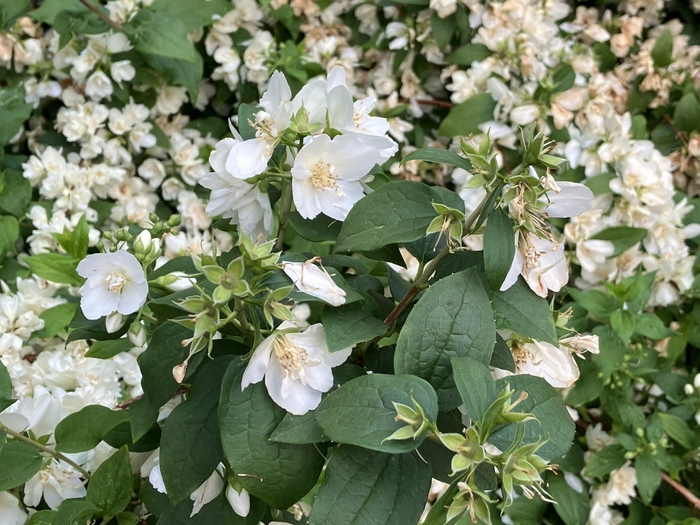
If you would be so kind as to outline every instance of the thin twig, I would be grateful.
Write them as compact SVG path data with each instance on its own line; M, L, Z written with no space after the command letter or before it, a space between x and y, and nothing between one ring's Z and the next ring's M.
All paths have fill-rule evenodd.
M663 120L672 128L675 133L677 138L682 142L686 149L688 149L689 145L684 133L676 127L671 118L667 115L663 115Z
M91 475L76 463L61 453L55 450L45 446L21 434L10 429L3 425L0 425L0 431L4 432L16 439L23 441L44 452L67 463L73 467L79 472L80 472L85 479L90 479Z
M427 99L415 99L415 102L421 105L427 105L440 107L447 108L451 108L455 105L446 101L435 100ZM407 99L403 99L399 101L405 104L409 104L411 101Z
M122 26L118 23L112 20L107 16L96 6L89 1L91 0L79 0L84 6L99 17L114 29L117 31L122 31Z
M136 396L116 405L116 409L126 409L144 397L144 393L140 395ZM175 395L180 395L185 394L189 389L185 386L180 386L177 391Z
M690 503L697 509L700 509L700 499L696 496L688 489L675 480L671 478L668 474L662 471L661 476L662 480L672 487L682 495Z

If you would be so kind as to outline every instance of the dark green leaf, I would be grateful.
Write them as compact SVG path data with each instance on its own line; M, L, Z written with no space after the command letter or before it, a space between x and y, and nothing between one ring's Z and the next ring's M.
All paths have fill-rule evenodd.
M497 394L494 380L487 366L480 362L469 357L459 357L451 360L454 376L454 380L464 405L467 414L473 421L480 422Z
M609 473L613 470L620 468L627 461L624 456L626 451L621 445L610 445L594 453L585 468L585 476L592 478L601 478Z
M79 411L68 416L59 423L55 430L56 450L69 453L75 453L89 450L97 446L106 434L118 425L129 420L128 412L124 411L113 411L108 408L98 405L88 405Z
M489 285L492 290L499 290L512 265L515 254L515 246L513 222L503 208L498 207L491 214L486 225L484 236L484 261L486 274Z
M604 240L611 241L614 247L614 251L611 257L616 257L642 240L647 235L647 230L643 228L635 228L623 226L608 228L592 236L591 239Z
M455 136L465 136L471 134L478 134L481 132L478 126L483 123L494 119L494 110L496 106L496 102L489 93L483 93L473 96L464 102L451 109L449 114L442 122L438 130L439 135L448 137Z
M684 420L677 416L669 413L657 412L661 420L664 430L670 437L689 450L696 448L698 440L696 435Z
M87 8L78 0L44 0L39 8L29 12L28 16L45 23L52 25L57 15L63 11L78 13L87 11Z
M2 260L7 252L13 250L15 243L19 237L19 227L17 219L15 217L7 216L0 216L0 260Z
M185 24L179 19L166 16L161 12L157 13L150 9L142 9L128 23L123 25L123 31L134 44L135 48L142 53L156 55L195 62L197 53L193 45L187 38L187 30Z
M12 392L13 390L11 378L4 364L0 360L0 399L7 399L12 397Z
M231 4L224 0L155 0L149 7L149 9L168 18L173 18L181 21L186 32L195 30L203 26L207 26L211 24L219 17L224 15L231 10Z
M465 66L469 66L476 61L481 61L492 55L492 51L488 47L483 44L475 43L470 43L462 46L446 57L445 62L449 64L455 64Z
M556 503L553 507L565 525L587 525L590 510L590 505L587 493L583 488L583 482L581 481L582 489L580 492L569 486L563 475L550 475L547 479L547 489L552 498Z
M388 454L350 446L343 446L336 451L331 458L327 467L323 484L315 500L312 513L308 525L407 525L417 523L424 508L431 479L430 467L421 460L417 454Z
M32 515L26 525L51 525L53 519L56 514L56 511L48 510L42 510Z
M165 422L161 439L160 463L163 479L171 502L175 505L187 497L209 478L223 457L223 452L218 424L217 415L222 379L231 358L227 356L207 362L195 375L192 388L187 399L175 408Z
M94 506L91 502L77 499L67 499L61 503L52 521L52 525L81 525L90 522L91 518L100 514L100 509Z
M203 74L203 59L199 53L195 51L194 60L192 61L153 54L144 54L144 59L149 67L165 77L171 84L187 88L190 100L197 102L199 87Z
M109 359L121 353L129 351L134 346L128 338L101 341L97 341L91 345L88 351L86 352L85 357L88 357L100 359Z
M418 182L404 181L389 182L372 193L364 197L354 205L343 224L334 251L359 251L379 249L389 244L413 241L425 236L426 230L430 223L438 214L432 204L433 201L439 201L429 186Z
M700 103L695 93L686 93L676 105L673 116L673 121L677 128L683 131L690 132L696 130L700 122Z
M65 331L66 328L73 318L78 305L77 303L64 303L44 311L38 317L44 321L44 327L39 331L34 333L34 337L41 338L51 338Z
M469 356L485 364L489 363L496 339L496 328L489 300L476 269L471 268L439 280L429 288L411 311L399 336L394 359L394 367L397 374L412 374L427 380L435 389L440 400L440 411L450 411L462 403L452 376L451 361L453 357Z
M366 302L357 302L352 304L333 308L329 307L324 308L322 319L329 351L333 352L352 347L358 343L372 340L373 338L383 336L388 328L384 323L372 315L370 307Z
M307 240L312 242L335 241L339 234L343 223L330 218L322 214L318 215L314 220L308 220L301 217L298 212L291 212L286 216L294 229L300 236Z
M514 391L513 400L517 399L521 392L526 392L528 397L517 405L516 411L524 413L533 413L538 421L529 421L525 423L523 443L546 442L538 451L537 455L548 461L556 460L564 455L570 448L574 438L575 426L559 393L542 378L525 375L515 375L496 380L496 391L502 391L508 383ZM493 433L489 441L502 450L507 449L511 444L516 434L516 424L510 424Z
M651 51L651 55L655 66L659 68L663 68L667 66L672 62L673 48L673 35L669 29L666 29L658 38Z
M324 463L324 458L312 444L304 445L270 442L269 438L278 425L283 421L287 413L271 400L263 383L254 384L241 391L241 378L245 365L237 357L227 369L223 382L219 410L219 422L224 453L232 468L238 473L244 473L248 476L238 478L243 487L252 495L262 499L274 507L284 509L297 502L315 485Z
M33 273L47 280L59 283L80 286L84 279L77 274L76 269L79 260L74 259L67 255L56 253L42 253L37 255L24 257L24 261L29 267Z
M464 157L450 150L433 148L420 148L406 155L402 160L402 164L412 160L420 160L432 163L436 163L445 164L461 168L467 171L471 171L472 167L470 162Z
M314 412L308 412L304 415L298 416L288 413L270 436L270 441L283 443L302 444L315 443L329 441L328 437L324 435L322 429L315 420L315 416Z
M4 491L12 489L21 485L34 476L40 469L42 465L42 457L36 448L29 443L18 441L13 441L5 444L0 450L0 491Z
M489 365L493 367L512 372L515 372L515 365L513 355L510 349L501 336L497 334L496 342L494 349Z
M28 179L24 178L21 173L11 170L5 170L0 178L4 183L0 192L0 211L10 214L18 218L24 216L31 200L32 192L31 186Z
M661 473L654 460L647 452L643 452L635 458L635 469L637 481L637 490L642 501L648 505L651 501L655 493L661 482Z
M397 375L371 374L351 380L325 398L316 411L316 420L329 438L337 442L360 446L368 449L392 453L408 452L418 447L426 436L420 436L416 439L383 441L406 423L394 420L397 414L393 402L413 407L412 398L423 407L426 416L434 422L438 412L437 397L431 386L421 379L407 375Z
M124 510L130 502L133 488L133 480L128 448L124 446L102 463L92 476L88 485L87 494L87 499L102 511L104 518L115 516Z
M5 87L0 91L0 112L2 115L2 126L0 126L0 145L6 144L16 135L22 125L29 117L33 108L32 103L25 103L25 90L24 85L19 85L13 88Z
M505 291L490 291L489 295L495 318L497 328L511 330L519 334L536 340L550 343L558 346L558 340L552 314L546 299L536 296L520 276L515 284Z

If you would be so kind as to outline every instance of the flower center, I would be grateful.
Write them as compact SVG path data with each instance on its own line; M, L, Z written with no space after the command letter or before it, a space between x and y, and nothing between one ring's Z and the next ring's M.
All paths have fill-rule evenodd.
M363 113L356 109L353 112L353 122L356 128L360 128L365 116Z
M329 163L317 162L312 169L311 178L316 189L321 190L328 188L338 189L337 181L337 177L333 173L333 168Z
M127 281L127 280L121 273L117 272L111 272L104 280L107 285L108 290L121 294L123 288Z
M274 351L277 358L285 371L285 375L292 375L294 370L303 375L303 367L308 358L308 352L303 348L293 343L284 335L278 335L275 339L273 346Z

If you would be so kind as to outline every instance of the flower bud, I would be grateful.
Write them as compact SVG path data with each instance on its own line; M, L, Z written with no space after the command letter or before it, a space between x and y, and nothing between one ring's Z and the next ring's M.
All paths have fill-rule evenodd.
M181 364L173 367L172 372L174 378L179 385L184 381L187 369L187 360Z
M127 317L117 312L113 312L115 313L109 314L105 319L106 332L110 333L114 333L120 330L124 325L126 321Z
M139 322L135 322L131 324L128 333L128 337L132 344L136 347L143 348L146 343L147 335L146 331L143 325Z
M226 491L226 497L229 503L236 514L244 518L249 514L250 508L250 498L248 492L244 489L237 490L233 485L229 485Z
M155 282L173 292L176 292L188 289L196 284L196 279L188 276L183 272L177 271L158 278Z
M693 394L694 390L695 390L693 385L689 384L686 384L684 387L685 394L689 396Z

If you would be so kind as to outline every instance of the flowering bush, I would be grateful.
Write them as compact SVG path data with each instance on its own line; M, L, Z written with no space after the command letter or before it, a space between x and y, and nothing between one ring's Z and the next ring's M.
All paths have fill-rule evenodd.
M698 240L700 236L700 81L697 1L431 0L22 0L0 3L0 523L9 525L334 524L698 524L700 395Z

